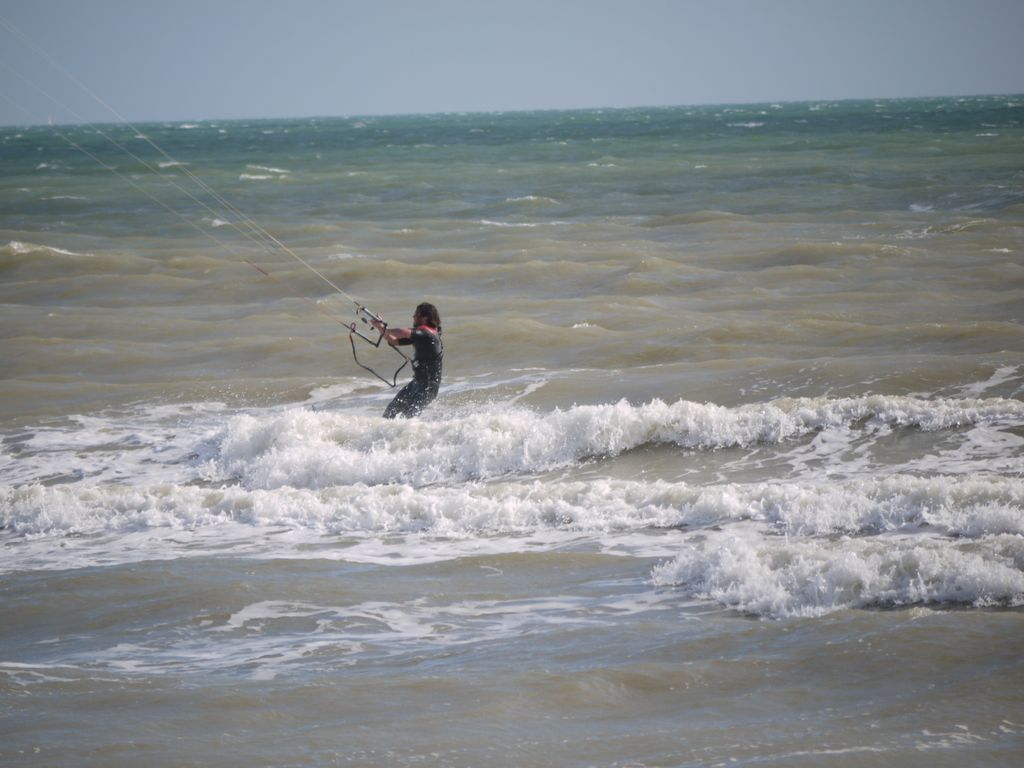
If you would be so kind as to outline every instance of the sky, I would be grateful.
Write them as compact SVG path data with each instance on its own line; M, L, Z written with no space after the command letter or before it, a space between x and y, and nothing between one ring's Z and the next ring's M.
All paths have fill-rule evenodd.
M627 107L1024 93L1024 0L0 0L0 124L154 121Z

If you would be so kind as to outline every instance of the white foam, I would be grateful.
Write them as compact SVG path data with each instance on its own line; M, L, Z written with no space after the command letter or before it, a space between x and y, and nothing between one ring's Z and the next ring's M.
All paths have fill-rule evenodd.
M1019 378L1019 371L1022 369L1018 366L1001 366L994 371L990 378L985 381L973 383L965 386L959 389L963 396L968 397L980 397L988 390L998 387Z
M222 404L208 403L76 417L64 426L28 429L19 437L17 453L0 452L0 483L17 486L45 477L94 485L107 482L149 485L156 483L231 482L248 489L303 488L314 490L341 485L409 484L414 486L489 479L569 468L646 446L674 446L690 451L777 445L787 452L772 451L770 459L786 461L794 478L813 478L825 471L845 477L870 475L880 467L871 451L874 442L895 430L956 431L928 442L929 455L905 454L900 464L884 463L887 472L955 473L997 471L1009 474L1024 472L1024 440L1012 430L1024 421L1024 402L1002 398L952 398L932 400L908 397L868 396L857 398L802 398L728 407L685 401L591 405L543 413L506 402L463 412L437 405L420 419L391 421L359 412L288 407L231 414ZM311 395L310 404L326 404L332 395L360 390L359 381L353 378ZM521 386L531 387L539 377L526 374ZM755 467L758 457L740 458Z
M337 381L329 385L315 388L311 391L305 402L306 405L316 406L331 403L347 395L369 389L383 389L387 386L383 383L359 377L354 377L347 380Z
M96 679L97 669L149 674L226 671L256 680L271 680L300 664L303 669L322 664L332 669L361 660L411 653L418 654L429 648L455 648L479 643L482 636L492 640L570 626L586 627L615 622L624 615L677 609L679 602L665 595L625 596L614 594L595 597L556 594L527 599L438 601L427 597L399 602L375 600L347 603L342 599L330 603L272 600L249 603L226 618L212 614L199 625L183 627L170 644L165 637L141 637L135 642L120 642L104 649L94 643L85 651L66 654L58 666L0 664L0 672L23 688L45 680Z
M122 679L95 674L95 670L85 670L78 665L57 663L22 663L2 661L0 665L0 674L4 675L9 681L22 688L27 688L35 685L60 684L79 681L84 677L93 682L120 683Z
M485 226L489 226L501 228L535 228L543 225L539 223L522 222L518 223L502 222L484 219L479 222Z
M285 175L291 173L289 170L266 166L250 164L246 167L252 170L262 171L270 173Z
M1024 537L1004 535L980 542L954 542L917 537L883 537L797 540L786 538L766 538L751 530L739 531L734 528L727 532L711 532L667 563L657 566L651 574L655 584L677 586L690 596L713 600L742 611L769 617L815 616L847 608L942 603L988 606L1001 604L1024 605L1024 574L1018 565L1024 561Z
M284 487L273 490L247 490L234 485L216 489L166 484L141 487L119 485L0 488L0 525L20 545L7 548L11 568L20 556L46 562L55 551L54 565L65 568L77 556L87 565L95 559L173 558L226 549L238 554L283 554L301 557L302 546L341 536L346 543L328 553L318 549L313 556L397 565L439 561L473 554L554 549L583 540L606 551L650 557L672 556L710 527L752 526L758 537L820 539L827 548L834 536L920 535L945 538L949 547L1003 536L1024 538L1024 478L894 477L879 480L860 480L841 483L773 483L701 485L604 479L585 482L511 482L418 488L408 485L368 486L359 484L318 490Z
M84 484L118 483L127 481L137 485L150 485L156 483L185 483L196 479L190 456L213 456L214 448L210 442L217 433L225 417L223 404L211 402L184 406L149 406L142 412L70 417L65 425L41 427L21 431L16 451L0 450L0 484L15 486L30 484L41 480L70 482L76 477Z
M684 401L668 404L658 401L636 406L623 402L539 413L518 407L496 406L465 414L433 412L432 417L406 421L386 421L375 417L293 410L267 416L239 415L220 432L218 456L206 466L206 479L237 477L249 488L322 488L336 485L398 483L418 485L489 478L568 467L593 458L613 456L647 445L666 444L691 449L716 449L780 443L824 430L843 430L851 424L937 430L1009 419L1017 423L1024 420L1024 402L999 398L927 400L906 397L872 396L836 399L818 398L790 399L732 408Z
M559 205L558 201L550 197L534 195L528 195L524 196L512 197L506 199L506 203L531 203L538 204Z
M5 555L0 568L70 568L225 553L238 557L326 558L398 566L488 554L569 549L666 560L651 576L656 585L675 585L692 599L714 600L741 610L769 616L805 615L874 604L1018 604L1024 555L1024 439L1016 432L1024 421L1024 404L1016 400L867 396L855 398L797 398L732 407L687 402L581 406L543 413L508 403L461 413L438 405L421 419L392 421L360 413L289 407L234 413L221 403L170 405L85 417L9 435L0 454L0 533ZM700 483L650 479L593 478L589 462L653 444L706 452L739 447L715 482L705 473ZM870 457L909 427L924 445L878 464ZM311 393L310 403L328 404L360 384L355 378ZM749 470L764 459L772 481L729 482L730 473ZM1000 368L976 392L1010 381L1017 371ZM562 479L534 480L535 472L563 470Z
M15 255L25 255L39 251L47 251L54 254L79 257L88 255L46 245L16 241L10 241L7 246L11 253Z

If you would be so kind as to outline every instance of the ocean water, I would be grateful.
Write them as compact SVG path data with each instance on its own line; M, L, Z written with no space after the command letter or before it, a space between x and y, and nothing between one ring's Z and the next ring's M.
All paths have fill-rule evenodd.
M584 111L0 128L0 545L0 763L12 766L1020 766L1024 750L1024 96ZM347 330L361 304L402 326L422 299L440 307L446 352L442 395L418 420L386 421L379 415L395 391L354 364ZM360 359L388 378L402 359L358 340Z

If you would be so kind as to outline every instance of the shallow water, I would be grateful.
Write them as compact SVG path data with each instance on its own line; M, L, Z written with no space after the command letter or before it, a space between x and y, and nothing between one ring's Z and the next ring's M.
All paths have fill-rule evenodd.
M0 290L4 368L0 383L0 602L0 754L8 765L827 765L1018 765L1024 748L1021 702L1024 583L1024 135L1020 97L633 110L0 129ZM446 352L443 393L420 420L389 422L379 416L393 392L353 363L347 329L357 300L401 325L424 298L441 308ZM360 342L360 358L389 376L401 358ZM225 204L225 199L290 249L266 248Z

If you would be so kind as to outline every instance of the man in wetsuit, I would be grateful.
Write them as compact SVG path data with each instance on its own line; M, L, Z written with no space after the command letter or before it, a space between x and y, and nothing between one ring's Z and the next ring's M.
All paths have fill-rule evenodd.
M389 419L397 417L411 418L417 415L437 396L441 379L443 350L441 339L441 324L438 310L432 303L421 303L416 307L411 328L388 328L376 320L372 321L375 328L382 333L390 345L414 345L414 356L412 362L414 377L396 396L386 409L383 416Z

